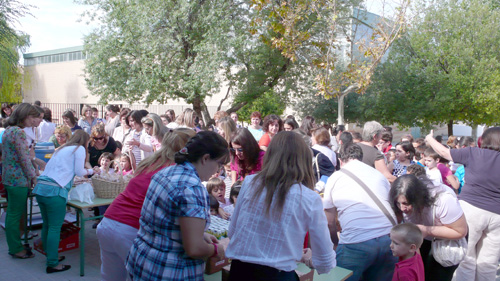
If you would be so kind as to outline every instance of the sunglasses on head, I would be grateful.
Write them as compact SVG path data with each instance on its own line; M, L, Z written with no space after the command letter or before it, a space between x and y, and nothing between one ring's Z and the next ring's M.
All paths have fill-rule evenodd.
M104 137L94 137L94 140L102 140L106 137L102 136Z
M230 148L231 153L232 152L237 152L235 151L242 152L243 152L243 148L239 148L235 149L234 148Z

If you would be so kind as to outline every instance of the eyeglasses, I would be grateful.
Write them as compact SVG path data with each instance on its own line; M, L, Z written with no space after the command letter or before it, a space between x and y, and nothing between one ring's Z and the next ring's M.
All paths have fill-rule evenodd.
M94 137L94 140L99 141L97 140L102 140L106 137L102 136L104 137Z
M230 148L230 151L234 153L235 152L237 151L241 153L243 152L243 148L239 148L235 149L234 148Z

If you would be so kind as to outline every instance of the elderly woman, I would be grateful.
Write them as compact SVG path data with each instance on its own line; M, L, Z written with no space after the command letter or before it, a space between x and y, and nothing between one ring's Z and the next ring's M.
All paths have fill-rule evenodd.
M94 127L98 122L97 118L94 118L92 114L92 109L89 105L84 105L81 112L82 117L78 122L78 124L84 131L90 135L91 133L92 127Z
M265 133L261 138L259 141L259 145L261 149L261 150L266 151L268 146L272 139L278 132L283 131L283 122L280 117L277 116L277 115L271 114L264 118L264 121L263 130Z
M101 280L125 280L127 276L125 265L126 258L139 229L140 226L139 221L142 207L151 179L156 173L164 168L174 164L174 154L186 145L188 140L196 134L193 130L185 128L178 128L165 134L162 143L162 148L157 151L150 157L140 163L133 177L128 184L126 188L113 202L107 210L102 221L97 228L97 236L99 241L101 252Z
M71 110L67 110L63 113L62 117L63 119L63 123L68 126L71 130L71 132L73 132L80 129L80 130L84 129L77 124L78 122L75 116Z
M88 148L88 161L91 167L100 166L99 159L102 154L106 152L112 153L116 156L120 156L120 150L117 145L115 141L112 137L108 136L105 131L104 124L100 123L93 127L90 136L90 142Z
M54 135L52 135L48 141L53 143L55 148L57 148L63 145L71 138L72 134L71 130L68 126L64 125L60 125L55 128Z
M467 223L463 212L454 193L441 186L430 189L427 186L433 186L427 178L418 179L415 175L407 174L399 177L392 184L390 192L390 202L398 218L403 217L405 222L411 222L418 225L424 237L424 242L420 249L425 271L425 280L432 281L432 280L441 281L451 280L454 272L458 265L448 267L444 267L436 261L430 252L431 248L431 243L434 238L443 239L459 239L464 237L467 233Z
M500 127L492 127L483 132L481 147L468 147L457 149L448 149L433 138L433 131L425 138L428 143L442 158L465 165L465 181L459 197L469 227L468 248L465 259L461 262L456 272L456 280L495 280L500 254L499 248L500 242L500 174L497 169L500 165Z
M34 126L35 121L40 115L39 111L33 106L27 103L22 103L16 107L9 118L8 122L9 126L5 131L2 137L2 157L3 173L2 178L8 197L8 201L7 214L5 224L5 228L9 254L16 258L24 259L35 257L30 249L25 249L21 243L20 222L27 210L27 199L29 188L33 187L36 183L36 173L30 158L29 149L25 133L23 128Z

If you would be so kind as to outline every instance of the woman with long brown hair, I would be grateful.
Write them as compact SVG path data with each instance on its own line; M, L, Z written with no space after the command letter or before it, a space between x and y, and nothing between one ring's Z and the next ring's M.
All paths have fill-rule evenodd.
M315 179L312 167L312 154L310 149L299 134L291 132L282 132L275 136L271 142L264 158L264 168L256 175L248 176L243 183L238 198L238 203L232 216L228 234L231 240L225 255L233 260L230 273L229 280L260 280L259 277L266 276L270 280L299 280L294 270L297 266L296 261L301 260L303 253L303 242L307 232L309 232L312 251L312 263L319 273L327 273L336 265L335 254L328 229L326 217L323 208L321 197L314 191Z
M61 227L64 221L68 193L72 186L74 175L80 176L93 175L94 170L84 168L86 155L86 150L89 140L89 135L82 130L77 130L71 138L63 145L57 149L47 164L46 168L42 174L38 179L38 182L33 191L36 196L39 205L43 220L42 237L42 241L45 252L47 253L46 272L51 273L63 271L70 269L71 265L60 265L59 262L63 260L64 256L58 257L58 251Z
M248 175L255 174L261 170L265 152L260 149L259 146L250 132L245 128L240 128L231 138L230 144L231 162L230 169L231 167L231 176L232 184L237 181L242 180Z

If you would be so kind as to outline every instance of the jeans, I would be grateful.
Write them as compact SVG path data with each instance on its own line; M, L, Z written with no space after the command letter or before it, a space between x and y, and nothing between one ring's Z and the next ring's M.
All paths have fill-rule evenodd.
M110 280L126 280L127 276L127 271L125 265L126 259L133 242L137 235L138 229L114 220L104 217L98 226L96 232L100 247L100 252L102 264L101 265L101 280L105 281Z
M495 280L498 266L498 262L500 258L500 215L474 206L460 199L460 204L464 212L468 225L469 236L468 237L468 247L466 255L464 259L459 265L456 271L453 280L460 281L486 281Z
M393 257L390 247L391 240L388 234L383 236L359 243L351 244L339 244L337 248L337 265L339 266L353 271L353 275L346 280L353 281L360 280L362 276L364 280L376 281L379 280L381 281L392 280L393 271L398 260L397 257Z
M42 215L43 222L42 233L42 243L47 256L47 260L46 263L47 267L54 267L59 264L58 257L58 251L60 240L60 234L66 213L66 199L59 196L45 197L46 196L35 195Z
M299 278L295 271L290 271L290 272L278 270L278 269L267 266L244 262L237 260L232 260L231 267L228 281L299 281Z
M8 249L9 254L16 254L24 250L23 245L21 241L20 226L20 222L22 218L26 216L27 206L28 187L21 187L5 186L8 196L8 200L7 213L6 217L5 224L6 237L9 250Z

